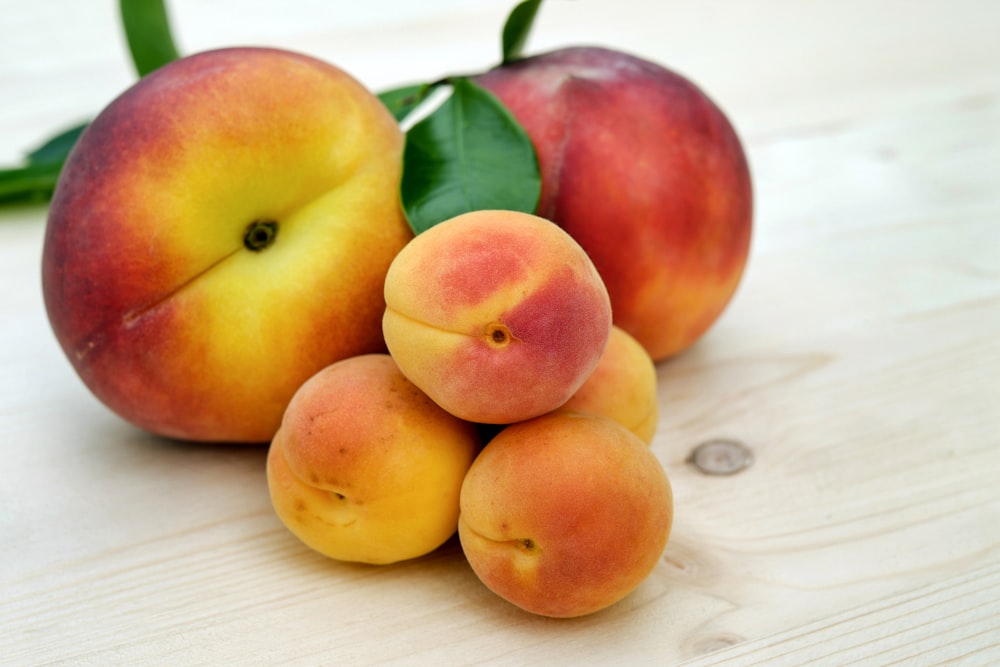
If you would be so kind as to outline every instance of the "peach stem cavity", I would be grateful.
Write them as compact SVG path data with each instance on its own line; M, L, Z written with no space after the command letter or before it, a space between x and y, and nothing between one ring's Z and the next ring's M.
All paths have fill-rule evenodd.
M498 322L494 322L487 325L485 339L493 348L503 348L510 344L513 338L508 326Z
M247 226L243 241L245 247L250 250L256 252L260 252L272 244L276 237L278 230L278 222L271 220L256 220Z

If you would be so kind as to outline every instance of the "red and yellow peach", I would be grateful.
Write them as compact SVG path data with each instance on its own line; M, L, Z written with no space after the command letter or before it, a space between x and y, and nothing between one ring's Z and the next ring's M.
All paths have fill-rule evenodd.
M661 66L621 52L598 48L567 48L515 61L477 77L476 82L496 94L530 135L538 155L542 177L542 192L537 214L555 222L572 235L592 258L609 290L616 324L638 339L656 362L676 354L696 342L719 316L737 289L748 257L752 222L752 185L747 160L739 138L723 112L693 82Z
M397 198L404 134L376 96L340 68L300 54L270 48L234 48L204 52L177 60L141 79L103 110L83 133L65 165L51 203L42 261L45 305L56 338L85 385L112 410L141 428L161 435L190 440L267 442L273 437L292 393L310 376L339 358L385 350L381 334L382 284L390 261L412 236Z

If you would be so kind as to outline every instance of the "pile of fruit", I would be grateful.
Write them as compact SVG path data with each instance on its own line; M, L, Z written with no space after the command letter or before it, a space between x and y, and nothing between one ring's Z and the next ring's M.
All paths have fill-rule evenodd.
M592 613L625 597L653 570L667 542L673 514L670 482L650 447L658 421L655 364L697 341L722 311L738 285L750 247L751 187L744 151L722 112L693 84L671 71L618 51L577 47L508 62L476 78L476 85L493 93L528 135L537 157L541 193L533 212L493 208L444 215L428 227L414 225L400 199L400 182L434 179L433 166L415 170L405 132L383 101L338 67L302 54L270 48L232 48L184 56L144 77L110 104L84 131L66 163L51 204L43 256L43 290L53 332L84 383L108 407L136 426L167 437L207 442L270 443L267 467L270 497L279 518L304 544L335 559L385 564L427 554L457 532L471 568L495 593L530 612L560 617Z

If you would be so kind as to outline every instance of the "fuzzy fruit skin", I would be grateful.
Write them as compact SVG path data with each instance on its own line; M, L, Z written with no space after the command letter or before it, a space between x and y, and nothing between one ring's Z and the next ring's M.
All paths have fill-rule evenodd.
M752 183L743 145L723 112L693 83L668 69L624 53L595 47L575 47L538 55L500 67L477 78L478 83L496 94L529 133L538 154L542 177L542 191L537 213L566 229L592 257L611 295L616 324L638 339L656 362L680 353L700 338L724 310L740 282L749 253L752 223Z
M508 426L485 447L468 472L462 487L459 532L462 548L474 572L491 591L528 612L553 617L574 617L596 612L624 598L652 572L666 545L673 520L673 502L670 484L664 470L647 445L616 421L593 415L555 413Z
M593 371L610 336L611 312L607 291L591 261L572 238L552 222L527 214L508 211L475 211L447 220L418 235L396 256L386 276L383 331L387 347L405 375L447 411L469 421L497 424L517 422L554 410L567 401Z
M51 205L42 261L43 289L48 316L57 340L86 386L115 413L143 429L174 438L204 441L269 442L294 391L315 372L341 358L385 349L381 338L382 282L390 261L412 236L396 198L404 135L375 96L341 69L301 54L269 48L235 48L203 52L172 62L137 82L101 112L80 138L64 168ZM278 225L273 244L257 252L244 246L244 235L254 221L274 221Z
M618 326L613 326L606 348L593 372L576 393L559 409L594 414L610 418L625 426L647 444L651 444L658 426L659 410L657 391L657 374L655 364L640 343Z
M309 547L335 560L382 564L418 557L435 549L456 532L462 479L481 447L475 426L443 411L402 375L388 354L359 355L333 364L309 379L294 395L268 453L267 468L269 490L274 510L290 531Z

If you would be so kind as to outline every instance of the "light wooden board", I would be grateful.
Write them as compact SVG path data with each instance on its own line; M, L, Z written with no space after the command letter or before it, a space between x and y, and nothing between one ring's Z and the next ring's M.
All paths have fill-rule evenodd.
M707 337L684 355L659 366L662 418L653 449L670 473L676 496L675 532L658 568L632 596L602 613L566 622L534 617L506 605L479 584L454 541L423 559L379 569L330 562L304 549L273 516L266 493L263 448L193 446L147 437L106 411L77 380L47 328L39 281L45 207L24 205L0 213L0 664L470 664L915 665L1000 664L1000 274L1000 4L984 1L674 2L551 0L544 7L531 50L595 42L635 52L686 73L724 107L746 142L756 182L756 225L750 267L734 302ZM374 89L492 65L508 2L177 2L170 3L184 51L242 43L295 47L341 64ZM11 163L53 130L92 115L133 80L112 2L0 2L0 162ZM754 450L754 465L732 477L706 477L685 461L694 446L717 436L738 439Z

